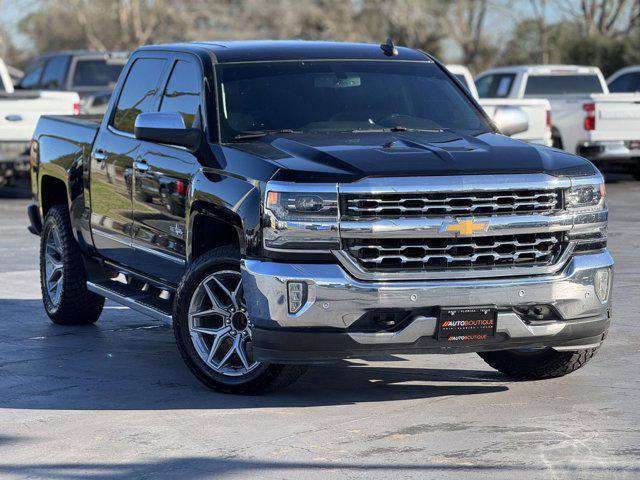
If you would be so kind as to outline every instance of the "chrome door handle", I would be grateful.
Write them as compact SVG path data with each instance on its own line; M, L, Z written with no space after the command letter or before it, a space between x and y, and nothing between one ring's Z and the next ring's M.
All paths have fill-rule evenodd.
M140 172L143 173L149 170L149 165L145 162L138 161L134 162L134 168Z

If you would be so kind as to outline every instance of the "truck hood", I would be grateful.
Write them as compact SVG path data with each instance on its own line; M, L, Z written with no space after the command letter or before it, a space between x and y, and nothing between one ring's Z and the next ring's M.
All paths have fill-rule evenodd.
M399 176L437 176L471 174L510 174L547 173L558 176L593 175L596 171L592 164L583 158L555 149L529 144L493 133L485 133L478 136L470 136L446 131L441 132L352 133L274 135L229 147L273 162L280 168L275 178L284 181L313 182L335 181L344 182L353 181L366 177Z

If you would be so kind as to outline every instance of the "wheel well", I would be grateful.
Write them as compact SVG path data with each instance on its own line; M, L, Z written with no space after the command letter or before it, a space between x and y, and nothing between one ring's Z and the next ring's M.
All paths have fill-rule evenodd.
M66 186L62 180L49 176L44 176L42 179L40 189L40 197L42 208L43 216L46 216L47 212L52 206L60 204L63 205L68 206L68 200Z
M553 146L556 148L563 149L563 144L561 135L559 131L556 127L552 127L552 136Z
M191 260L193 261L203 254L215 248L227 245L239 245L239 239L237 231L231 224L211 216L205 214L201 214L196 216L193 223L193 231L191 255Z

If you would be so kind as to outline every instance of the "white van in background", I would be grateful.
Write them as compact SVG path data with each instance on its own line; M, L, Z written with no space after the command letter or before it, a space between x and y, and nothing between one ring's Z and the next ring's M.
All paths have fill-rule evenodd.
M529 121L529 126L527 130L521 133L515 134L511 137L529 142L549 146L551 145L550 110L550 104L548 100L544 99L516 99L494 98L480 98L471 74L468 68L462 65L447 65L447 69L464 85L479 102L490 117L493 118L500 107L518 107L525 113Z

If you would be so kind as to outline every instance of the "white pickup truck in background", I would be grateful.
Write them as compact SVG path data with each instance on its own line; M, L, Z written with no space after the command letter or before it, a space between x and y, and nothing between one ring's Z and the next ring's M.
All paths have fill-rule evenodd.
M28 153L31 138L40 115L69 115L79 113L79 95L74 92L44 91L15 91L11 79L4 62L0 59L0 186L13 183L16 177L25 176L29 174Z
M516 107L521 109L526 115L528 119L528 129L511 137L532 143L540 144L548 146L552 145L550 122L550 104L548 100L542 98L538 99L531 98L527 99L485 98L480 98L471 73L468 68L462 65L447 65L447 69L466 87L477 100L491 118L494 118L500 107Z
M602 74L597 67L563 65L503 66L483 72L475 80L480 98L501 98L522 99L540 97L550 100L553 142L554 146L585 157L604 167L613 164L626 166L636 179L640 179L640 93L610 93Z

